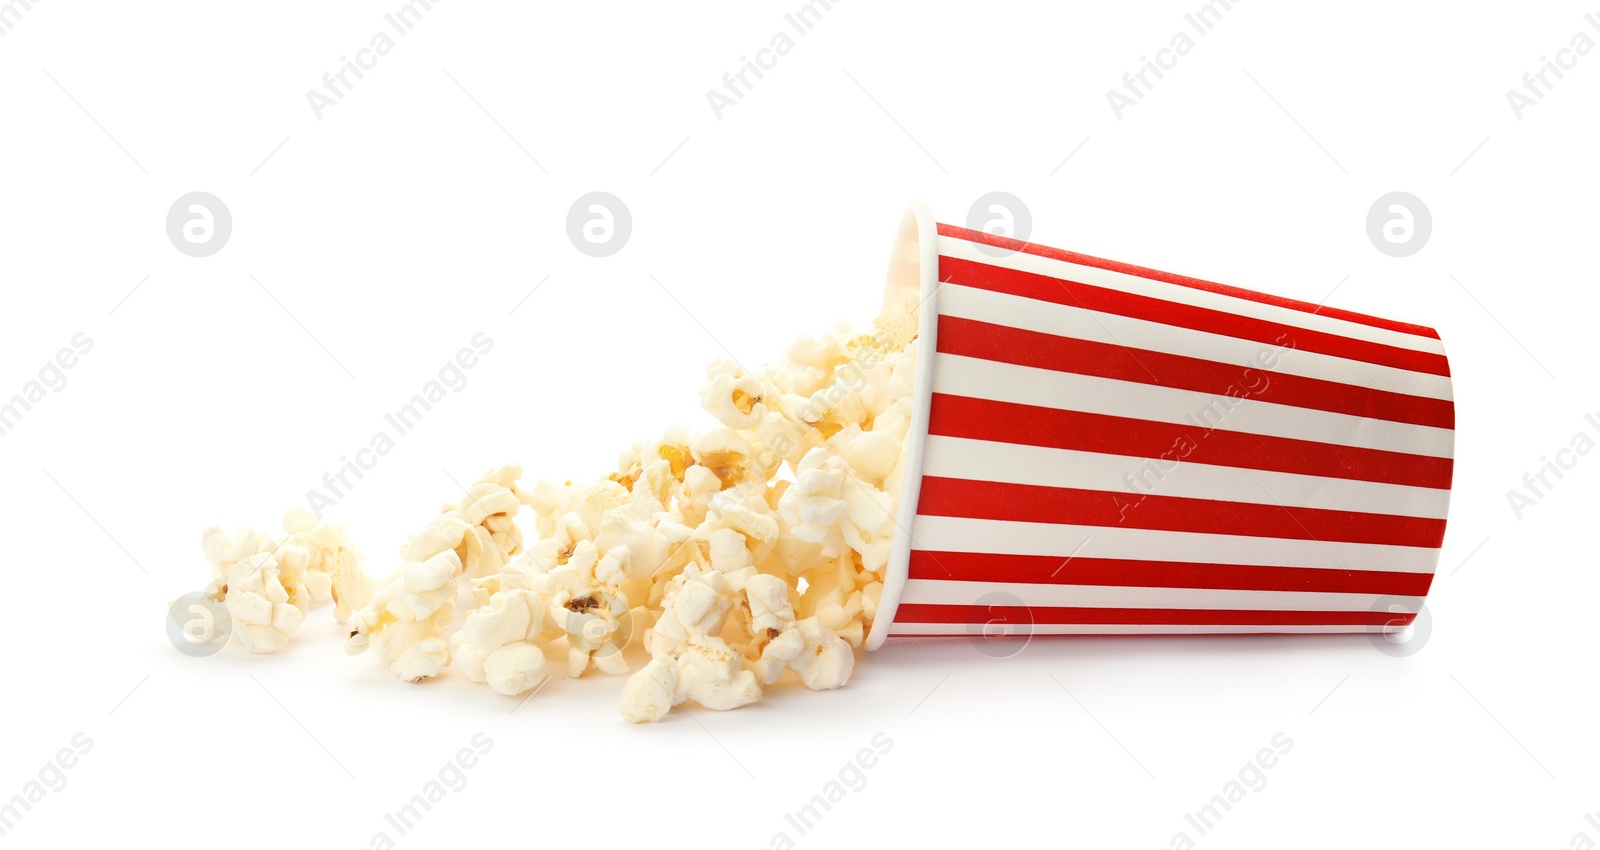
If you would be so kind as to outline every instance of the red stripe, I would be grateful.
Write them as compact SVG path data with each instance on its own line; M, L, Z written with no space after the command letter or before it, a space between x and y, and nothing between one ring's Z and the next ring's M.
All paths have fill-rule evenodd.
M1450 489L1453 464L1451 459L1238 432L933 393L928 433L936 435L1148 458L1166 463L1187 462L1444 489Z
M1104 259L945 224L937 224L938 235L951 237L1077 264L1121 273L1313 314L1318 314L1379 328L1439 340L1438 332L1427 327L1260 293L1232 286Z
M1144 637L1173 637L1188 638L1201 637L1244 638L1270 636L1285 634L1357 634L1380 633L1386 630L1375 626L1369 632L1294 631L1273 632L1270 625L1267 631L1217 632L1146 631L1122 633L1108 633L1100 632L1088 633L1024 632L1020 630L1005 631L992 635L986 635L975 629L971 631L920 632L912 633L891 631L886 637L889 641L918 641L926 639L946 639L950 638L991 640L1020 638L1029 639L1033 637L1048 638L1121 636ZM1387 629L1392 633L1396 628Z
M952 316L938 317L937 348L940 352L1062 372L1074 373L1397 422L1450 429L1454 427L1454 405L1450 400L1421 397L1331 381L1277 373L1266 367L1248 367L1015 328Z
M1250 566L1227 564L1049 556L1017 555L911 550L908 580L1140 587L1154 587L1262 591L1354 593L1425 597L1431 585L1433 574L1282 566Z
M1136 608L1029 607L973 605L902 604L895 613L894 623L956 623L980 626L986 623L1058 625L1084 624L1163 625L1353 625L1380 627L1409 625L1416 615L1411 613L1392 613L1384 611L1278 611Z
M1407 349L1176 302L1099 287L1088 284L941 255L939 271L940 281L1201 331L1418 372L1449 376L1448 361L1442 354Z
M1249 537L1439 548L1444 534L1445 520L1394 515L1071 488L924 476L920 488L918 515L1065 525L1126 528L1156 531L1233 535Z

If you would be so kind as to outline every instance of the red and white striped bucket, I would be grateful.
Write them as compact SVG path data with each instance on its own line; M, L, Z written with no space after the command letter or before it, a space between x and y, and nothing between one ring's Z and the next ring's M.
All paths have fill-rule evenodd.
M1300 302L936 223L926 207L909 210L891 263L885 303L917 292L921 299L917 400L895 544L877 617L866 645L875 649L888 637L989 634L1395 633L1412 624L1430 587L1445 529L1453 468L1454 408L1447 358L1437 333L1428 328Z

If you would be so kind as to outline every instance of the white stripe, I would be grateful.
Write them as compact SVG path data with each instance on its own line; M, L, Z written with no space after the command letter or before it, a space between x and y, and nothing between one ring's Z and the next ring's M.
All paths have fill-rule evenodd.
M1265 371L1332 381L1417 396L1448 400L1454 398L1450 377L1429 374L1175 326L950 283L938 289L939 313L1025 330L1195 358Z
M934 359L932 390L938 393L1214 429L1446 458L1453 455L1454 430L1298 408L1234 397L1048 370L939 352Z
M981 252L976 244L960 238L939 236L939 255L1083 283L1108 289L1250 317L1285 325L1417 351L1444 354L1443 345L1439 340L1337 318L1146 278L1126 273L1077 264L1020 251L997 257Z
M1350 625L1165 625L1117 624L1034 624L1024 632L1022 626L1012 626L1011 636L1019 638L1026 634L1039 635L1130 635L1279 634L1342 634L1399 632L1405 627ZM968 625L957 623L895 623L889 625L888 636L921 636L982 638L984 624ZM995 628L1004 628L1003 624L995 624Z
M1227 589L1112 586L925 580L911 580L902 594L901 604L927 604L973 606L1026 606L1032 608L1160 608L1206 610L1288 611L1374 611L1375 606L1393 604L1405 612L1416 612L1422 604L1422 597L1355 593L1233 590ZM995 599L997 594L1007 594L1015 600Z
M1439 555L1437 548L1360 543L1314 541L1191 532L1161 531L1108 526L1085 526L919 515L911 528L912 546L917 550L1070 557L1128 559L1248 565L1427 573L1435 571Z
M1402 485L1211 465L1178 459L1162 460L933 435L928 436L924 448L923 474L928 476L1018 484L1121 492L1131 503L1149 495L1386 514L1446 520L1451 491Z

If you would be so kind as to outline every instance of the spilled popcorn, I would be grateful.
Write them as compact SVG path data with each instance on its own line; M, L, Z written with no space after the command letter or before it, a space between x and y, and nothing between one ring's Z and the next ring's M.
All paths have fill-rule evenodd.
M411 683L438 676L453 665L469 679L508 696L527 693L556 672L630 674L622 690L621 715L631 723L658 720L686 701L719 711L751 704L790 670L808 689L827 690L845 685L876 613L895 531L916 376L917 302L909 298L884 311L865 334L841 324L827 334L799 338L778 366L751 373L730 359L712 362L699 400L719 425L697 434L679 428L623 452L615 471L591 484L541 482L524 488L519 465L493 469L420 527L400 549L399 567L383 582L373 580L344 530L299 508L283 517L284 536L207 529L201 543L214 572L208 592L227 607L246 650L276 652L292 639L313 603L333 601L337 619L349 623L348 652L373 651L397 678ZM622 651L640 636L651 660L632 671ZM469 588L476 608L458 618L457 592Z

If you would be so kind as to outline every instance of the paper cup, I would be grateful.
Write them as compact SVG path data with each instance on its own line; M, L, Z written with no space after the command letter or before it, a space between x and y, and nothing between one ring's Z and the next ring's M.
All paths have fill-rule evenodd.
M916 293L921 298L917 395L895 543L868 649L899 636L1395 632L1413 623L1429 590L1445 529L1453 466L1454 409L1447 357L1435 330L1086 256L935 222L925 206L907 213L891 262L885 303Z

